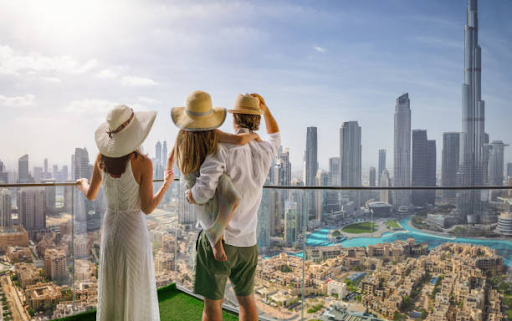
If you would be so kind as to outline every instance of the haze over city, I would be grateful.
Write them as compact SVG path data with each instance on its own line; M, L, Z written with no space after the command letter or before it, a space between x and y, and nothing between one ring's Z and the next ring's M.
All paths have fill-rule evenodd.
M362 128L362 170L377 164L379 148L386 148L391 156L393 148L393 116L396 98L407 91L411 101L412 129L427 129L429 138L437 141L438 165L441 156L442 132L461 131L461 86L463 82L463 40L466 2L428 1L390 1L369 6L348 2L309 3L292 1L248 3L244 2L165 3L160 1L127 3L91 1L79 5L57 0L27 5L24 1L2 2L3 17L0 22L0 157L10 170L15 170L18 158L28 152L31 166L41 166L44 158L60 165L68 164L75 147L86 147L93 156L97 151L93 138L93 132L108 110L117 103L125 103L137 110L155 109L159 112L154 128L144 146L152 156L157 140L167 140L171 146L177 131L169 118L170 107L183 105L187 93L195 89L209 90L216 106L231 107L237 93L258 92L264 96L279 122L283 136L283 146L289 147L293 170L301 170L306 140L306 126L318 126L318 160L321 168L327 168L329 158L339 155L339 129L343 122L356 120ZM510 144L509 126L512 79L511 42L512 22L508 19L512 3L503 0L479 3L480 44L482 49L482 97L486 102L486 128L491 140L499 139ZM512 149L505 150L505 162L512 160ZM231 131L231 122L229 117L222 129ZM388 167L392 169L392 158L388 156Z

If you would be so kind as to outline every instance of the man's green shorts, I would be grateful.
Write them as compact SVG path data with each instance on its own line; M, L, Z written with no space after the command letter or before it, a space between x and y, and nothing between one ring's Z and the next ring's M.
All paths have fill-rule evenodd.
M196 245L195 275L194 286L194 293L201 295L212 300L218 300L224 298L225 287L228 276L234 289L236 296L247 296L253 293L254 289L254 281L258 258L258 250L257 245L249 247L236 247L224 243L223 246L228 259L224 262L220 262L215 260L210 243L204 233L200 233Z

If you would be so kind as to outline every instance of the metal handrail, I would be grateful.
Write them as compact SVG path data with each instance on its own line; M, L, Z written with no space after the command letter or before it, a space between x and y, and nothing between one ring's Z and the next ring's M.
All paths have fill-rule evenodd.
M367 186L295 186L297 185L289 186L265 185L262 187L266 189L289 190L343 190L347 191L360 190L372 191L389 190L512 190L512 186L419 186L399 187L393 186L389 187ZM74 186L77 184L74 182L60 182L38 183L26 183L4 184L0 184L0 188L32 187L41 187ZM153 180L154 183L162 183L164 180ZM173 181L178 181L181 179L177 178Z

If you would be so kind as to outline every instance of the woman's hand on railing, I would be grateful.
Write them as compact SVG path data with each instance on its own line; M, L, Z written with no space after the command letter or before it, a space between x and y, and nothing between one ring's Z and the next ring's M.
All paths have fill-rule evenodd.
M81 178L76 180L76 186L80 191L85 193L87 191L89 184L89 182L87 178Z

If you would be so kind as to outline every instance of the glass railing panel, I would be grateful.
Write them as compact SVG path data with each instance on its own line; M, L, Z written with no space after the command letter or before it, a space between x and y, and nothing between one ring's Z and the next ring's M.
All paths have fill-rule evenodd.
M34 318L49 319L60 317L66 310L70 315L73 311L74 287L74 263L73 238L71 229L74 213L72 188L63 186L40 186L36 187L26 187L0 188L0 250L2 254L0 265L2 308L4 320L26 320Z
M370 314L385 319L414 317L441 317L445 310L460 313L481 313L498 318L509 309L512 267L512 191L499 189L423 190L398 191L394 190L276 189L271 187L264 189L257 228L259 254L255 285L255 296L260 317L264 320L293 320L358 318ZM12 319L46 319L59 318L94 309L97 303L97 282L102 222L106 207L102 190L95 201L90 202L73 186L51 186L30 187L0 187L0 248L1 252L0 273L2 315ZM174 182L160 205L146 220L153 250L157 288L176 282L182 291L191 293L194 274L194 250L198 232L194 207L186 202L180 182ZM239 308L230 282L226 285L225 306L235 311ZM410 192L412 205L407 206L392 206L396 192ZM478 201L471 205L475 211L463 213L464 200L474 200L476 196ZM495 302L481 307L472 304L475 295L485 302ZM158 189L162 183L154 182L154 190ZM465 275L471 278L472 282L466 283ZM479 292L484 283L487 291Z

